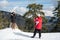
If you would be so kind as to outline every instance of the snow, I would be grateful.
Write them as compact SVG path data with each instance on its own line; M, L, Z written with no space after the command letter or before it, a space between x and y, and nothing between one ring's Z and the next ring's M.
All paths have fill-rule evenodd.
M60 40L60 33L44 33L40 34L42 35L40 39L39 39L38 34L34 37L36 38L32 38L30 37L34 34L32 33L24 32L18 29L12 30L14 29L8 28L0 30L0 40L56 40Z

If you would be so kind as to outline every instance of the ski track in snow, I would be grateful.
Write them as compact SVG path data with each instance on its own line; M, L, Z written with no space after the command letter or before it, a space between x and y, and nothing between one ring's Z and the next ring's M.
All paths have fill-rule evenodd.
M12 30L11 28L8 28L0 30L0 40L55 40L60 40L60 33L43 33L41 34L41 38L39 39L38 34L38 32L35 37L36 38L32 38L30 37L34 34L32 33L24 32L18 29Z

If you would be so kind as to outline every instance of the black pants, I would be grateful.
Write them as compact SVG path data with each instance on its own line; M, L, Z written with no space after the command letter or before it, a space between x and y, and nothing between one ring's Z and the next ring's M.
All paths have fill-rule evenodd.
M41 36L41 30L39 29L35 29L33 37L35 37L35 36L38 31L39 35L39 39Z

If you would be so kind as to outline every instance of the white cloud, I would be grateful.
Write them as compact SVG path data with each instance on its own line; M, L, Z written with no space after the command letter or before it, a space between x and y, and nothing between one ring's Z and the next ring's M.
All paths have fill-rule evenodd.
M20 7L21 12L26 13L24 12L28 11L26 8L22 7Z
M28 9L24 7L14 6L16 7L12 7L14 8L10 10L10 12L14 12L20 14L21 15L26 14L24 13L28 11ZM45 14L45 16L55 16L51 13L54 13L50 10L42 10ZM51 8L53 8L52 5Z
M24 7L19 7L16 11L17 13L21 15L26 14L24 13L28 11L29 10Z
M40 10L43 11L45 14L45 16L54 16L54 14L51 14L54 12L47 10Z
M10 12L14 12L19 14L22 15L26 12L28 11L28 9L24 7L15 6L14 8L10 10Z
M42 8L45 10L53 11L55 8L55 6L51 5L52 6L46 5Z
M0 7L6 7L8 5L8 1L7 0L3 0L1 1L0 2Z
M50 6L48 10L52 11L56 8L54 6Z
M0 1L0 8L3 8L4 11L4 7L8 8L7 12L9 10L9 11L15 11L17 13L21 15L23 15L26 11L28 11L28 9L24 7L19 7L19 6L25 6L28 5L30 2L28 3L28 1L26 2L26 1L24 1L22 2L22 1L10 1L8 2L8 0L2 0L2 1ZM52 5L52 6L49 6L50 4L46 4L46 5L44 3L45 7L44 7L46 12L45 12L45 15L50 16L50 15L53 16L53 14L52 14L52 10L54 10L54 6ZM10 7L10 8L8 8L8 7ZM46 10L48 10L47 12ZM11 10L8 9L11 9ZM25 5L25 4L27 4ZM7 7L7 6L9 6ZM12 9L13 8L13 10ZM5 9L6 10L6 9Z

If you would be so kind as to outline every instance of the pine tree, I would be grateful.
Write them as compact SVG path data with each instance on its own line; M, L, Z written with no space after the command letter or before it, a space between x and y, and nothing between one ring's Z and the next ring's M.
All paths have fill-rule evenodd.
M54 31L59 31L60 33L60 1L58 1L58 5L55 9L54 11L58 11L56 12L57 14L56 15L58 19L57 20L56 27L55 25Z
M0 11L0 29L6 28L7 27L9 23L8 19L4 14L5 12L4 11Z
M0 28L1 30L3 26L3 22L2 15L3 15L0 11Z

